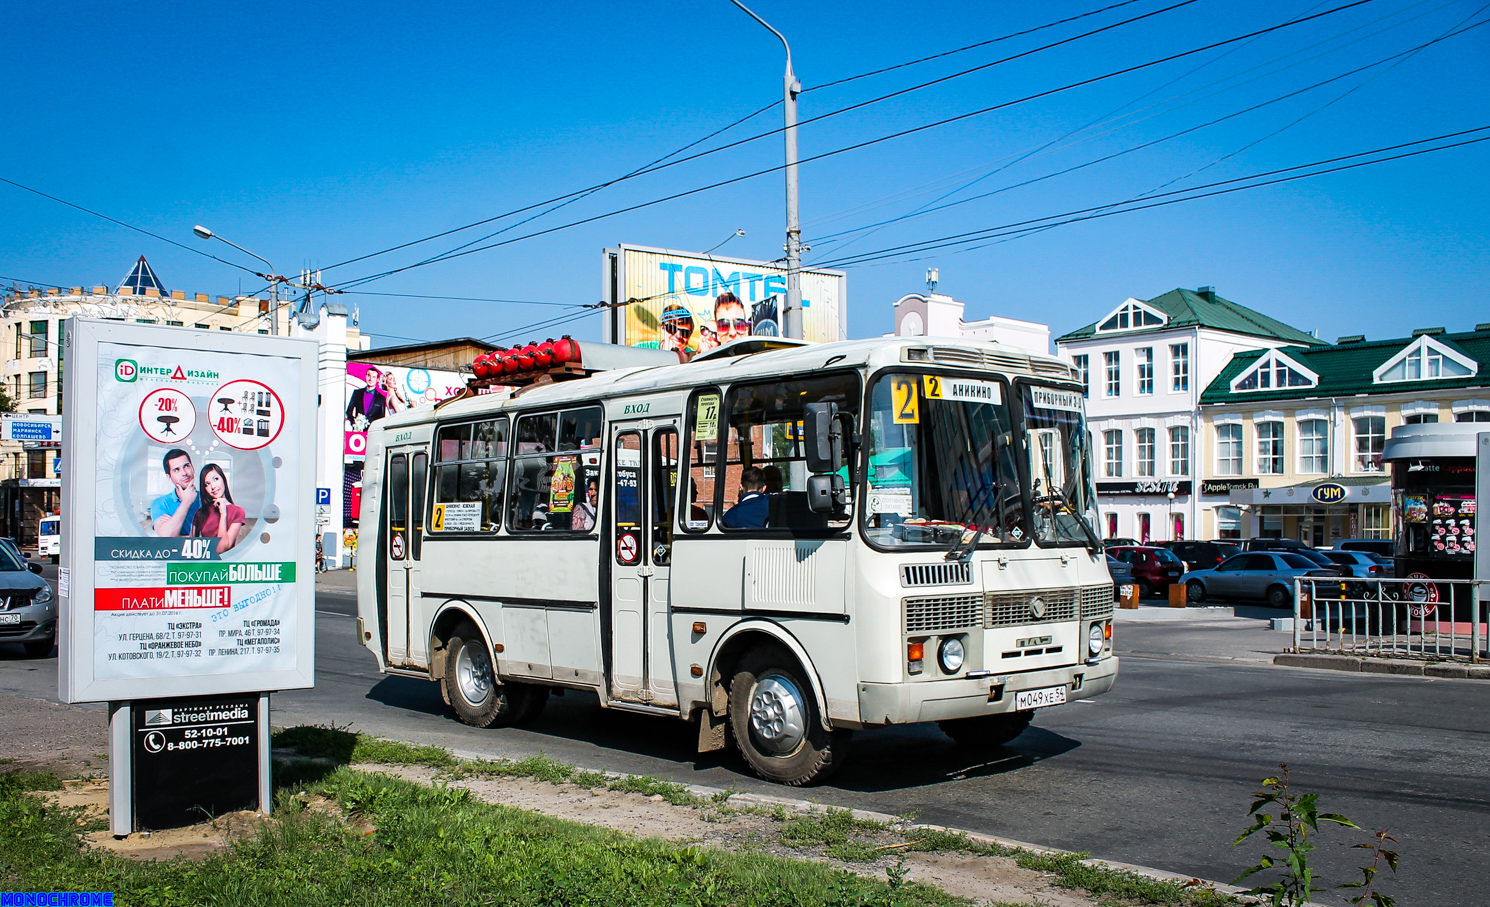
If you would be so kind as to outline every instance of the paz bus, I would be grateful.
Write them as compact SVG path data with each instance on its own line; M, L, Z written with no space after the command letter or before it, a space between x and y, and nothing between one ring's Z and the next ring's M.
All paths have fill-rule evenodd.
M567 365L540 370L530 349L492 366L510 388L385 417L369 432L362 507L357 632L385 673L434 680L460 720L481 728L532 722L554 689L592 691L603 707L696 723L700 753L734 745L757 774L797 786L823 779L843 763L853 731L931 721L965 747L992 748L1019 736L1038 710L1108 692L1118 672L1110 638L1114 593L1097 530L1092 460L1081 386L1068 364L987 343L897 338L815 344L750 337L679 364L674 353L567 341Z

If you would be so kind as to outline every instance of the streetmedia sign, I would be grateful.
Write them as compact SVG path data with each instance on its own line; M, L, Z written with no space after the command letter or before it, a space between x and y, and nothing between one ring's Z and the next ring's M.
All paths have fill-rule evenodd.
M214 778L217 764L262 763L267 784L267 692L313 686L315 438L317 343L304 339L212 332L73 318L64 334L70 379L64 387L64 456L71 480L64 484L60 590L59 695L64 702L111 702L111 821L117 834L129 816L165 816L173 811L150 800L158 791L131 774L132 752L168 759L176 779ZM179 740L164 732L151 736L140 710L174 714L158 701L192 697L200 715L250 713L255 730L198 722ZM161 752L149 748L160 739L172 745Z
M686 358L747 336L783 336L787 270L775 263L635 246L623 245L603 251L603 298L612 305L602 329L604 341L625 345L681 351ZM823 342L847 338L845 272L817 269L800 270L805 340Z

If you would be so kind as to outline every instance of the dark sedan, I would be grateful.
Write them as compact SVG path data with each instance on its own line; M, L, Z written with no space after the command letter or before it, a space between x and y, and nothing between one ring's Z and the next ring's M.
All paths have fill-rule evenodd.
M20 643L30 657L43 657L50 654L55 642L57 623L57 612L51 586L34 571L39 571L39 565L28 565L7 545L0 545L0 643Z

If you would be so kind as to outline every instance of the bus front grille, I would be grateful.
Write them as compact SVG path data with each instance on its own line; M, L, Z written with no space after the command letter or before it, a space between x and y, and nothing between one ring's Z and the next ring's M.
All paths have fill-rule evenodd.
M964 585L972 583L972 566L968 561L934 564L902 565L900 569L902 587L942 585Z
M1082 619L1088 621L1108 618L1112 615L1114 608L1112 589L1111 585L1088 586L1082 589L1081 614Z
M904 601L905 633L910 634L928 633L956 629L976 628L981 624L983 597L976 594L967 595L909 598Z
M984 626L989 629L1027 624L1074 620L1077 615L1077 590L1070 588L1001 593L988 593L986 597L986 614Z

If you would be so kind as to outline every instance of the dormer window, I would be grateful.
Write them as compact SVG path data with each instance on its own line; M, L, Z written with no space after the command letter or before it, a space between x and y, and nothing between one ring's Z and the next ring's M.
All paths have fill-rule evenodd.
M1479 362L1426 335L1418 338L1373 373L1373 381L1377 384L1409 381L1464 378L1477 374Z
M1275 349L1265 354L1254 366L1232 382L1231 389L1237 391L1285 390L1290 388L1315 387L1318 383L1318 375L1286 355Z
M1163 326L1167 321L1167 317L1135 299L1130 298L1098 325L1097 332L1103 332L1131 330L1141 328Z

